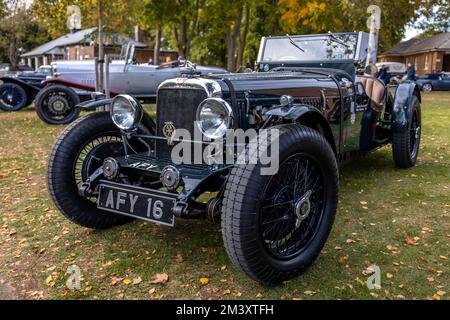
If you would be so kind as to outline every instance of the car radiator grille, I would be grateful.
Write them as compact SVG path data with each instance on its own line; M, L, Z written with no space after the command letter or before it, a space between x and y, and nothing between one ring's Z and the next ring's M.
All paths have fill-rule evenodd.
M189 131L193 140L194 136L194 129L196 117L196 112L199 105L207 96L205 91L197 89L186 89L181 88L177 89L163 89L159 90L157 100L157 135L164 137L163 129L166 123L172 122L176 129L185 129ZM173 147L163 140L158 140L156 143L156 155L159 157L170 157L171 152Z

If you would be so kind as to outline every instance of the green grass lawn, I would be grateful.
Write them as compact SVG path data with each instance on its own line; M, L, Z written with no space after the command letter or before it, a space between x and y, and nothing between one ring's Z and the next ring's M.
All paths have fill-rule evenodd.
M389 146L357 159L341 168L340 203L334 227L326 246L314 264L302 275L277 287L267 288L260 286L235 269L229 260L223 247L220 226L206 221L186 221L178 220L174 229L138 221L106 231L92 231L75 225L63 218L48 197L44 177L47 155L56 135L63 128L49 126L40 121L32 108L14 113L0 112L0 245L0 297L36 299L177 299L182 298L205 299L422 299L447 299L450 294L450 138L450 93L431 93L423 96L423 138L417 166L408 170L395 169ZM371 291L366 287L367 269L372 263L381 267L381 289ZM81 290L68 290L65 284L68 277L67 268L74 264L80 267L82 276ZM151 283L156 274L168 274L168 281L162 284Z

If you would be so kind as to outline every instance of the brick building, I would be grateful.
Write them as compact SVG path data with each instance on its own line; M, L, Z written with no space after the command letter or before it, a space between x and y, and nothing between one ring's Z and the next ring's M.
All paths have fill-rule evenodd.
M378 62L398 62L406 64L411 63L415 66L417 76L432 72L441 71L450 72L450 32L449 32L436 35L432 37L424 38L415 38L402 42L378 56Z

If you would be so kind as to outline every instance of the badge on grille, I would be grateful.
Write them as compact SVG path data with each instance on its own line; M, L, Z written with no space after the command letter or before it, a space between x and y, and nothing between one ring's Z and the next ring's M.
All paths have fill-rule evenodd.
M174 122L165 122L164 126L163 127L163 133L167 140L168 145L173 145L173 140L175 133L176 129L173 123Z

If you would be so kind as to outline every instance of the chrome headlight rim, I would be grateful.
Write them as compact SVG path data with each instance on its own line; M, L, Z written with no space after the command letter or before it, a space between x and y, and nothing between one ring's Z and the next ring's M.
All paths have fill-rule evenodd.
M131 131L137 128L142 119L143 115L143 109L139 102L131 96L126 94L122 94L114 97L111 103L111 108L110 112L111 118L113 122L120 130L125 131ZM123 105L124 105L130 108L132 120L131 124L124 125L124 123L118 122L117 116L116 111L117 113L117 104L120 100Z
M226 129L230 129L233 124L233 112L232 108L228 102L221 98L211 97L202 101L199 105L196 112L196 120L197 126L204 136L210 139L214 140L222 137L227 133L219 134L216 131L213 135L206 129L202 126L202 121L200 117L203 108L206 104L211 103L217 104L225 111L226 119L225 121Z

